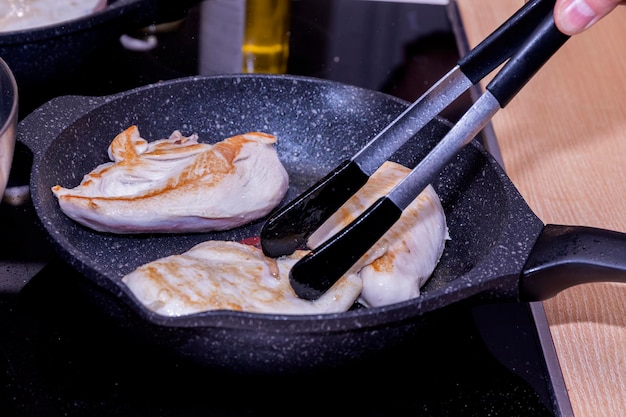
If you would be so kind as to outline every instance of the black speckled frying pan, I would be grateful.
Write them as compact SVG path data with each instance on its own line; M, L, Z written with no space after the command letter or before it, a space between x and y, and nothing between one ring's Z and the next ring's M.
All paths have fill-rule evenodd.
M385 349L418 330L421 317L462 301L496 299L527 301L547 298L568 286L591 281L626 281L626 237L620 233L582 227L544 225L528 207L500 167L476 142L466 147L441 174L434 184L445 208L451 239L436 270L417 299L384 307L318 316L287 316L228 311L212 311L185 317L170 318L155 315L137 303L120 278L140 265L160 257L181 252L206 239L240 239L258 234L262 221L232 231L190 235L118 236L93 232L73 222L62 213L50 189L53 185L76 186L84 174L107 160L107 148L113 137L131 124L136 124L145 138L162 138L179 128L184 134L198 133L201 141L214 142L235 134L255 130L276 134L278 152L291 177L287 202L365 144L409 104L380 93L323 80L293 76L239 75L172 80L107 97L60 97L50 101L24 119L18 126L18 140L34 152L30 191L36 212L62 259L84 275L98 303L120 323L197 362L237 372L276 373L332 366ZM407 144L392 158L411 167L451 126L438 118L421 131L418 139Z

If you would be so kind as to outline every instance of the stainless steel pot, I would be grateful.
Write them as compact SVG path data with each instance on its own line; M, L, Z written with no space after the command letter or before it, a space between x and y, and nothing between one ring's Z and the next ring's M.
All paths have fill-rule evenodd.
M12 163L16 139L16 130L18 114L18 93L16 81L10 68L4 60L0 57L0 196L4 193L7 183Z

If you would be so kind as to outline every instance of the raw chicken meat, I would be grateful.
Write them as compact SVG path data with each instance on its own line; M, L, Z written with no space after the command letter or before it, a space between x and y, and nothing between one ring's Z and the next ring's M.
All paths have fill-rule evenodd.
M279 159L274 146L276 138L269 134L254 132L234 136L216 144L198 143L196 134L186 137L176 130L169 138L149 142L141 137L137 126L131 126L114 139L107 150L112 161L101 165L85 176L77 187L69 189L56 185L52 189L64 213L79 223L98 231L123 234L152 232L161 233L203 232L235 228L264 216L280 203L288 188L288 174Z

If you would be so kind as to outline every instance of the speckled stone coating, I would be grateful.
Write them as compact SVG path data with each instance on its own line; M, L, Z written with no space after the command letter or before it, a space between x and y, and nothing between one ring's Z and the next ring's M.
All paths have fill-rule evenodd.
M17 136L34 154L31 182L32 199L41 222L62 258L83 274L95 301L121 324L200 363L237 372L256 373L282 373L336 365L364 357L400 342L419 328L420 317L463 300L495 295L516 299L519 274L544 224L533 214L496 161L475 142L466 147L442 173L434 185L445 208L451 239L437 268L418 299L388 306L323 316L282 316L223 311L213 311L186 317L170 318L155 315L136 302L120 278L137 266L162 256L183 252L204 239L240 239L258 234L262 221L232 231L191 235L160 235L118 236L93 232L73 222L62 213L50 189L53 185L76 186L84 174L107 160L106 149L114 136L133 123L148 138L166 137L176 128L184 134L198 133L199 140L212 143L232 135L254 130L277 135L277 150L290 175L290 189L285 202L293 198L345 159L350 157L407 107L408 103L384 94L334 82L295 76L251 75L230 75L171 80L106 97L65 96L50 101L20 122ZM449 130L449 122L435 119L391 158L411 167Z

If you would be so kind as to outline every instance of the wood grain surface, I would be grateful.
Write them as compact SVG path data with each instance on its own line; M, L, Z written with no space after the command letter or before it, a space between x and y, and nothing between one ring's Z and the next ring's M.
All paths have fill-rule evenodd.
M626 6L620 6L588 31L573 37L540 71L507 107L495 115L493 125L507 173L536 214L546 223L585 225L626 232ZM543 303L575 417L611 417L626 416L626 284L616 283L583 284L567 290ZM475 45L524 4L523 0L456 0L464 29L471 48Z

